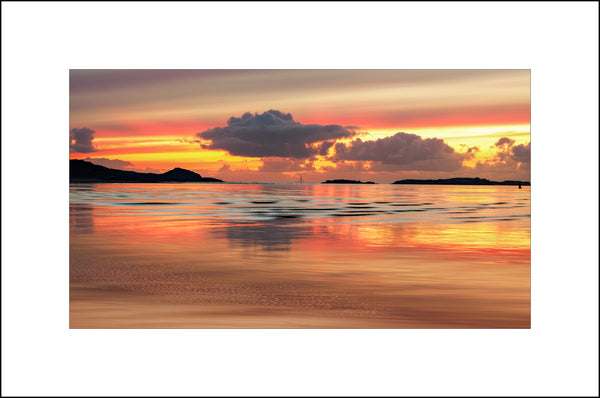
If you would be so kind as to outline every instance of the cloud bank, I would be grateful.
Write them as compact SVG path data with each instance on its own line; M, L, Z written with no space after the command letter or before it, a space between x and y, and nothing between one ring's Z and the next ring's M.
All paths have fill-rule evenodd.
M97 150L92 142L94 138L95 131L85 127L83 128L72 128L70 131L70 153L87 153L96 152Z
M315 171L314 166L310 160L306 161L282 158L263 158L263 164L258 170L262 172L281 172L304 171Z
M370 141L363 141L359 138L348 144L338 143L334 146L336 152L333 161L368 161L379 162L384 166L377 169L427 171L449 171L458 170L468 155L457 152L441 139L433 138L424 139L418 135L399 132L392 136Z
M211 140L211 144L202 146L206 149L217 149L229 151L230 155L252 157L286 157L298 159L304 159L326 153L336 139L353 137L356 133L338 125L303 124L295 121L290 113L283 113L277 110L270 110L261 114L246 113L240 117L231 117L228 121L226 127L216 127L197 134L200 139ZM319 143L322 145L313 145Z
M524 180L529 181L531 177L530 172L530 155L531 143L515 145L515 140L505 137L501 137L491 148L496 150L492 157L477 162L473 168L466 168L474 175L496 180Z

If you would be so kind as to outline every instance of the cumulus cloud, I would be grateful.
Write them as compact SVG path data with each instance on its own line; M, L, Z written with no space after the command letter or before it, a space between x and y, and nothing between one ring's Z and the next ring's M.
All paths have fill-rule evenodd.
M480 152L480 151L479 147L475 146L471 147L467 147L466 145L462 144L461 147L463 147L467 148L467 151L463 153L465 158L465 160L470 160L474 158L476 153Z
M495 147L499 148L494 160L497 162L509 162L513 161L521 163L530 163L530 142L526 144L520 144L515 146L515 141L506 137L502 137L495 143Z
M88 157L84 160L94 164L103 166L108 168L115 169L126 170L130 170L135 166L131 162L118 159L98 158L92 158Z
M433 138L424 139L418 135L399 132L392 136L370 141L363 141L359 138L348 144L336 143L334 160L365 161L373 161L372 169L435 171L451 171L459 169L467 155L457 152L441 139Z
M93 143L95 131L85 127L83 128L72 128L70 131L70 153L89 153L97 151Z
M290 113L284 113L277 110L270 110L261 114L246 113L240 117L231 117L228 121L226 127L216 127L197 134L199 138L212 141L207 145L202 146L208 149L219 149L228 151L231 155L253 157L287 157L299 159L306 159L326 152L336 139L353 137L356 133L339 125L303 124L295 121ZM312 145L317 143L324 143L320 145Z
M531 161L531 151L530 142L526 144L522 144L515 146L512 147L512 158L517 161L519 162L526 163L530 163Z
M326 156L328 153L329 148L333 146L334 142L335 141L325 141L320 145L318 154L322 156Z
M473 168L466 168L465 171L471 171L474 175L495 180L530 180L530 143L515 145L515 140L506 137L502 137L491 147L497 151L491 157L482 161L478 161Z
M495 144L496 147L501 147L506 146L510 147L514 145L515 141L512 139L505 137L503 137L499 139Z

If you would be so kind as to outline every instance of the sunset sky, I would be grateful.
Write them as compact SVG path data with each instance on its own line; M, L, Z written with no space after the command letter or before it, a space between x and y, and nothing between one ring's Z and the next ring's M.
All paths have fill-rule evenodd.
M304 182L318 182L333 178L357 179L386 183L405 178L481 177L496 180L530 180L530 70L80 70L70 70L70 159L85 159L112 168L149 172L165 172L177 166L228 181L255 182L297 182L301 175Z

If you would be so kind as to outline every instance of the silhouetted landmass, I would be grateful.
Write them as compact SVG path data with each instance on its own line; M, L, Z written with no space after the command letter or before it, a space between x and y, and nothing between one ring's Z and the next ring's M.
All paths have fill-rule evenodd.
M357 180L336 179L335 179L333 180L327 180L321 183L326 184L375 184L374 182L370 181L364 182Z
M392 184L416 184L439 185L515 185L513 186L521 185L530 186L530 182L526 181L511 181L513 180L498 182L476 177L474 178L458 178L440 179L434 180L430 179L428 180L408 179L396 181Z
M209 177L204 177L194 172L185 169L177 168L161 174L151 173L141 173L137 172L113 169L91 163L82 160L70 159L70 182L147 182L151 183L158 182L223 182L222 180Z

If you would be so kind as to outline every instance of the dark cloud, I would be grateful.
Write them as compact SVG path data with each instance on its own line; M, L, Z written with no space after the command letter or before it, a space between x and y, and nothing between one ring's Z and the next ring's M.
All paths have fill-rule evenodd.
M530 163L530 143L524 144L514 145L515 141L511 139L506 137L502 137L495 143L495 147L501 148L496 154L494 160L497 162L506 162L510 163L512 161L523 163Z
M464 155L466 160L470 160L474 158L475 154L480 151L479 147L475 146L471 147L469 147L467 151Z
M506 146L510 147L514 145L515 141L511 139L506 137L501 137L495 144L495 146L498 147Z
M433 138L424 139L418 135L399 132L392 136L372 141L364 141L357 139L348 144L339 143L335 145L336 153L333 160L367 161L378 162L386 167L375 167L374 169L431 171L451 171L459 169L467 155L456 152L441 139Z
M474 146L470 147L464 144L458 144L461 149L459 153L463 154L465 160L470 160L474 159L476 153L480 152L480 148L478 146Z
M270 110L261 114L246 113L241 117L231 117L228 121L226 127L216 127L197 134L197 136L205 140L210 140L211 144L202 146L205 148L227 150L231 155L253 157L289 157L299 159L304 159L325 152L332 144L312 145L317 143L326 142L341 138L348 138L357 134L339 125L323 125L311 124L307 125L294 121L292 115L275 110Z
M515 146L512 147L512 158L517 161L519 162L526 163L530 163L531 161L531 153L530 142L526 144L522 144Z
M88 157L84 160L94 164L103 166L109 168L114 169L127 170L131 170L134 166L132 162L124 161L119 159L97 158L92 158Z
M334 141L324 141L319 148L319 155L324 156L326 156L330 147L332 147L334 143Z
M85 127L83 128L72 128L70 132L70 153L89 153L97 151L93 143L95 131Z

